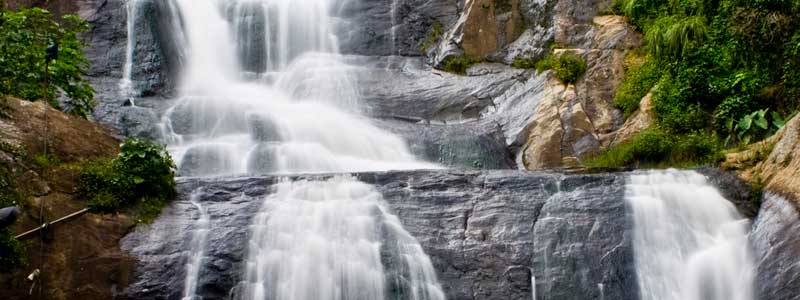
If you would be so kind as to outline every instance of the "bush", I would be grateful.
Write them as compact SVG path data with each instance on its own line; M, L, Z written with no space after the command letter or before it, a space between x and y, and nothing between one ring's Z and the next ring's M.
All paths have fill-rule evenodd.
M552 69L554 72L556 77L564 84L571 84L576 83L585 72L587 68L586 61L580 56L570 53L564 53L556 57L550 56L536 63L536 68L538 72L542 72L548 69Z
M463 75L470 66L478 61L474 59L469 58L465 56L450 56L445 59L442 63L442 70L451 73Z
M65 110L76 115L86 118L90 116L94 106L93 95L94 91L87 81L81 77L88 71L88 61L83 54L83 43L78 38L78 34L85 31L89 28L86 22L75 15L65 15L59 23L55 22L51 13L40 8L23 9L17 12L7 11L0 7L0 95L9 95L32 101L48 99L53 107L59 106L55 96L59 91L63 91L69 99ZM50 85L44 89L45 65L45 50L51 43L59 46L58 58L50 63L49 72Z
M5 272L13 269L19 267L26 265L27 261L27 254L24 245L16 239L11 231L7 229L0 229L0 270ZM5 163L0 162L0 208L18 205L20 204L21 197L17 191L15 182L12 178L11 171Z
M97 161L86 164L80 174L78 184L78 194L88 200L90 209L95 212L115 212L121 209L138 205L144 207L153 203L152 198L162 205L176 196L174 176L175 165L165 148L140 139L128 139L121 147L121 152L115 159ZM146 212L149 210L144 208L141 212Z
M530 58L524 58L516 57L512 63L512 67L520 69L532 69L536 67L536 61Z
M443 33L443 27L441 23L437 21L434 21L431 30L426 38L421 45L420 50L424 53L431 49L440 38Z
M593 167L651 167L674 166L689 167L712 163L720 159L720 140L714 136L703 133L693 133L685 135L674 135L656 126L641 133L631 141L606 150L598 156L588 161L585 165Z
M653 100L654 110L659 124L666 130L682 134L689 133L706 128L710 123L710 115L704 112L698 103L694 103L690 100L695 98L692 97L691 85L682 81L672 79L672 77L666 77L659 82L659 87L654 94Z
M0 271L6 273L11 270L27 265L28 261L26 249L25 245L21 242L17 240L11 231L7 229L0 229Z
M662 72L658 64L651 59L643 58L644 62L640 63L634 63L626 62L626 69L625 76L615 95L614 102L614 106L622 110L626 119L632 115L639 107L640 102L655 85L662 76Z

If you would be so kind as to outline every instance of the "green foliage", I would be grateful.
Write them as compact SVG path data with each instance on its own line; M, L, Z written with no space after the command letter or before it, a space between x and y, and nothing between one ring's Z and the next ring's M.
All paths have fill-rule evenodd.
M443 33L443 26L439 21L434 21L431 29L426 38L423 42L420 49L424 53L431 49L440 38Z
M60 22L55 22L51 13L40 8L28 8L17 12L1 11L0 18L0 95L9 95L32 101L47 99L52 106L59 107L56 96L60 89L69 99L65 110L88 119L94 106L93 95L94 91L87 81L82 78L88 68L88 61L84 56L82 50L84 44L78 38L78 34L89 29L85 21L74 15L65 15ZM50 85L45 89L45 49L51 44L57 44L59 48L58 58L50 63L48 75Z
M27 265L28 261L26 249L24 244L16 239L12 232L8 229L0 229L0 271L7 272L16 268Z
M465 74L467 69L473 64L478 62L478 60L473 59L466 56L450 56L445 59L442 63L442 70L447 72L461 75Z
M585 72L587 68L586 61L580 56L570 53L564 53L557 56L552 55L539 61L535 65L538 72L542 72L551 68L554 72L556 77L564 84L571 84L576 83Z
M648 29L645 35L645 40L649 50L655 57L670 61L680 59L688 54L693 50L703 44L707 37L707 32L706 19L702 16L697 16L685 17L671 16L657 19Z
M116 212L123 208L139 205L146 215L152 215L154 203L158 204L158 211L169 200L175 197L174 164L165 148L140 139L129 139L122 145L120 154L114 160L102 160L89 163L82 169L78 182L78 194L87 199L91 210L97 212Z
M773 111L768 115L768 109L761 109L745 115L738 119L730 118L727 120L726 125L728 136L725 141L726 145L740 143L747 145L754 141L765 137L782 128L785 123L785 119L779 114Z
M24 244L17 240L9 229L0 229L0 271L8 271L15 268L23 266L27 264L27 256ZM21 196L17 191L16 184L11 173L12 171L6 164L0 162L0 208L11 206L19 205L21 200Z
M656 126L641 133L629 142L611 148L586 163L587 166L598 167L655 167L674 166L689 167L712 163L720 159L720 145L717 138L705 133L692 133L684 135L675 135Z
M692 99L692 95L691 84L684 81L667 76L659 84L659 88L655 91L653 99L654 108L658 123L665 129L678 133L688 133L706 128L710 119L703 110L699 103L688 101L686 99Z
M617 91L614 100L614 106L622 110L626 119L635 111L639 108L640 102L655 85L662 76L662 71L657 63L650 59L645 58L645 62L638 65L630 66L626 66L625 77Z
M513 60L512 65L512 67L520 69L532 69L536 67L536 61L532 59L528 58L525 58L517 57Z
M725 146L730 147L764 138L776 130L785 116L797 109L800 95L800 0L614 0L612 11L628 16L633 24L644 33L646 48L649 54L647 62L638 70L627 70L625 78L615 98L615 105L628 115L635 109L641 96L655 84L653 103L658 125L662 130L678 136L690 135L696 132L709 132L713 135L728 137Z

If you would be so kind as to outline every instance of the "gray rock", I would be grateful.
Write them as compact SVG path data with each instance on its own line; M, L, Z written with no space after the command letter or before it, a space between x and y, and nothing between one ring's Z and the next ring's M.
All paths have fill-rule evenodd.
M160 121L156 114L152 109L141 107L122 107L119 111L116 127L121 129L121 134L126 137L137 137L147 139L154 141L163 141L163 134L158 125Z
M382 120L373 122L378 126L399 135L405 139L414 155L425 160L439 163L447 167L467 169L510 169L515 167L510 153L506 149L502 132L499 126L488 121L475 121L448 125L439 123L409 123L391 120Z
M531 299L531 275L536 277L539 299L578 299L598 299L600 283L607 299L638 299L637 285L633 269L630 219L625 210L624 177L619 175L562 175L513 171L472 172L466 171L409 171L354 174L358 179L375 186L391 209L401 220L406 230L418 239L432 261L448 299ZM200 276L198 293L205 299L227 298L241 279L250 220L260 208L261 200L281 177L218 179L183 179L179 184L180 197L162 212L161 217L148 227L140 227L122 240L123 247L141 259L135 281L126 291L128 297L154 299L174 298L182 289L186 257L196 210L188 201L194 191L211 216L212 222L206 262ZM328 175L296 176L291 179L323 179Z
M797 262L800 255L800 238L797 233L800 232L800 213L795 203L776 195L767 194L765 198L758 216L754 222L750 236L751 243L754 251L757 267L755 280L757 299L780 299L795 300L800 299L800 266Z
M231 170L231 165L235 163L229 155L231 153L230 149L226 149L227 145L209 144L202 144L190 147L178 161L178 174L181 176L200 176L218 174L222 171Z

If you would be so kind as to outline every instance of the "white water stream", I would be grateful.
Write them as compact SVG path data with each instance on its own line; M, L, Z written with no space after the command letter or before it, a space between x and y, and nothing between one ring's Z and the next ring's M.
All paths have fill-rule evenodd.
M631 177L626 192L626 197L632 207L634 220L634 243L635 261L642 300L751 300L753 296L753 276L754 268L747 238L749 222L738 214L734 206L709 184L704 176L695 172L669 170L636 174Z

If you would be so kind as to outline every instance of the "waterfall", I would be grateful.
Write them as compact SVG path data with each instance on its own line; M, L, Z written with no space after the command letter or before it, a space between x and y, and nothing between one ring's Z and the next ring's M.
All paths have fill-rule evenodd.
M269 1L263 0L221 1L176 0L183 20L188 62L181 81L180 96L165 114L162 127L169 141L168 150L175 156L181 175L206 176L252 173L297 173L375 171L379 170L437 168L432 164L417 161L410 152L404 140L372 125L369 120L359 115L358 95L347 72L349 68L335 52L337 47L327 15L329 3L323 0L305 1ZM242 55L256 57L254 65L259 68L242 68ZM260 72L264 75L254 81L251 74Z
M626 198L633 211L634 225L634 255L641 297L646 300L749 300L753 298L753 275L754 269L747 238L749 222L738 214L734 206L728 201L701 175L695 172L670 170L635 174L631 177L626 190Z
M330 20L331 0L174 0L173 24L181 24L176 42L185 50L186 63L179 82L178 96L164 113L161 126L170 151L182 176L217 176L247 174L345 173L360 171L437 168L434 164L418 161L410 152L404 140L371 124L370 120L361 116L357 92L348 73L350 66L342 62ZM283 181L272 196L266 197L259 214L252 222L243 279L241 285L244 299L334 299L338 300L381 299L445 300L431 262L417 241L385 207L380 192L346 174L328 180ZM192 202L200 213L191 242L183 293L184 299L202 298L197 290L210 221L204 207L192 197ZM385 270L386 258L392 256L390 270ZM130 77L130 65L125 76Z
M132 79L132 73L135 47L136 43L136 33L135 31L136 25L135 21L138 7L138 0L129 0L126 2L127 24L127 42L125 55L125 63L123 67L123 76L119 84L121 95L125 97L131 97L135 94L135 90Z
M386 212L380 194L371 186L357 181L347 175L323 181L286 181L279 184L275 193L267 197L252 226L253 237L247 257L245 299L370 300L374 299L418 299L436 300L444 298L431 263L421 250L419 243L405 231L394 216ZM408 293L402 298L397 295L387 295L386 280L382 260L383 230L394 236L405 265L403 269L408 284L405 288Z
M198 217L193 229L192 238L189 251L189 259L187 265L183 299L188 300L192 300L196 296L197 282L203 262L205 254L205 247L211 225L210 218L207 209L197 201L201 194L201 188L194 191L190 197L192 203L196 208L198 212Z

